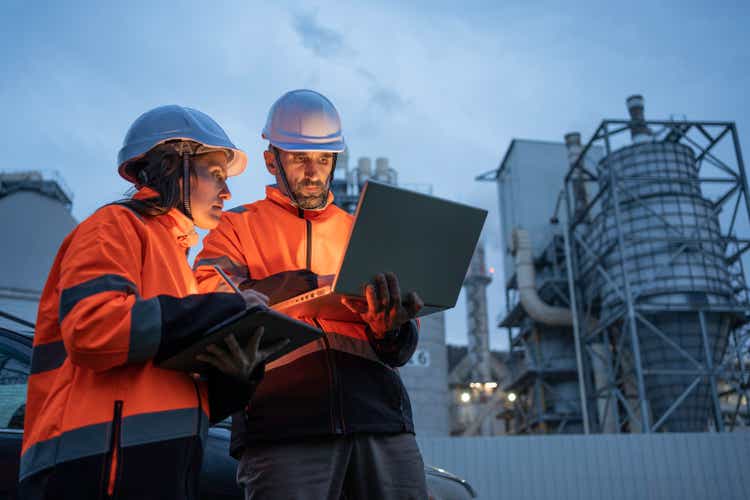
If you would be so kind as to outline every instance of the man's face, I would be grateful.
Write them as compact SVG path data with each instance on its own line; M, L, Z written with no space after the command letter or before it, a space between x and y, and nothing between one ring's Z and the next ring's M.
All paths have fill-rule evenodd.
M191 179L191 189L190 198L192 215L195 225L204 229L214 229L218 224L222 214L224 200L231 199L231 194L226 184L228 159L226 154L222 151L213 151L213 152L197 155L191 161L196 175Z
M328 190L328 182L333 164L333 153L313 151L289 151L279 150L279 154L289 186L301 208L306 209L313 209L323 207ZM286 193L276 164L276 160L273 151L265 151L264 156L268 170L276 177L279 188Z

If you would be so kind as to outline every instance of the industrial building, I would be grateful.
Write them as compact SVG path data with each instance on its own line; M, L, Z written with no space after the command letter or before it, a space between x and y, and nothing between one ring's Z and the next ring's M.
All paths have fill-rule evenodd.
M487 267L483 245L477 247L465 280L468 346L446 346L445 316L441 313L423 318L418 349L408 364L398 370L411 397L418 440L426 463L436 464L469 480L482 498L573 499L584 498L619 498L742 499L750 497L750 431L750 403L750 295L745 277L750 247L750 191L734 122L647 119L642 96L628 98L629 118L602 121L586 142L579 133L566 134L561 142L513 139L497 167L476 179L497 185L503 242L506 312L492 324L487 314L487 288L494 276ZM70 214L72 195L60 179L34 172L0 174L0 206L5 214L25 214L2 219L4 265L0 281L0 321L34 321L37 301L59 243L77 223ZM398 173L385 158L361 158L352 167L345 152L341 154L332 188L337 204L353 213L365 181L370 178L398 184ZM490 351L490 335L507 335L509 352ZM404 186L429 191L429 187Z
M645 119L643 97L634 95L627 100L630 119L603 121L587 144L582 146L579 133L566 134L564 144L514 140L497 170L482 175L477 180L497 182L504 240L509 249L505 261L508 312L499 325L507 330L511 347L511 376L503 388L517 394L512 433L625 433L725 431L748 426L748 315L750 305L744 267L750 245L750 209L747 180L735 126L732 122L656 121ZM540 175L560 182L534 183Z
M0 276L0 326L10 322L13 329L32 329L36 318L38 302L57 251L64 238L78 224L71 214L73 194L56 172L26 171L0 172L0 211L4 214L0 221L0 232L3 236L2 259L2 272Z

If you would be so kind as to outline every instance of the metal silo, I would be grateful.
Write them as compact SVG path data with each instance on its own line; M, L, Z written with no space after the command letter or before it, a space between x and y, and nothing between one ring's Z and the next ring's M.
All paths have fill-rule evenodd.
M609 366L607 389L594 396L620 409L616 427L633 431L705 432L712 417L717 430L724 429L716 382L728 372L722 364L730 346L730 334L747 319L748 298L741 258L749 248L736 233L738 211L743 201L745 215L750 216L747 200L748 186L733 122L645 121L641 95L628 98L630 120L605 120L584 150L603 142L607 155L594 165L579 161L566 177L569 222L567 228L573 267L569 278L572 286L578 286L583 300L578 313L581 318L584 310L598 319L593 324L580 321L582 342L590 347L596 342L605 349L589 359ZM574 204L576 181L583 179L595 185L597 194L583 209ZM716 157L715 147L724 137L732 137L736 162L732 167ZM730 199L734 208L728 228L723 228L719 215ZM714 199L708 196L705 186L726 186L727 191ZM613 147L619 134L630 131L631 140ZM709 166L723 175L706 175Z
M3 236L3 243L0 252L0 312L20 319L27 323L35 323L38 302L50 268L60 245L65 237L78 224L71 214L72 194L57 173L43 173L39 171L0 172L0 212L4 215L0 219L0 232ZM5 321L0 314L0 325ZM11 328L19 328L16 322Z

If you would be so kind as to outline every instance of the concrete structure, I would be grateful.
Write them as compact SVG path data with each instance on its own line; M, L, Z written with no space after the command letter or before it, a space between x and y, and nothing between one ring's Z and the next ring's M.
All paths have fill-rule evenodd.
M421 321L419 344L415 353L408 363L399 369L399 373L408 391L412 405L413 415L416 431L419 436L433 437L449 435L449 411L448 366L445 338L445 318L443 312L423 317Z
M38 301L60 244L77 223L70 213L72 195L59 176L33 171L0 173L0 226L3 242L0 248L0 312L19 318L28 323L35 323ZM0 316L0 324L5 324L10 318ZM12 328L19 329L19 323L14 321Z

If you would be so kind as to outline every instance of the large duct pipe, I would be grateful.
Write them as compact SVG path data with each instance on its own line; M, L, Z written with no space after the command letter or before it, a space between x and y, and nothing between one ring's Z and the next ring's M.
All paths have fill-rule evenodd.
M651 139L652 133L650 129L645 123L644 100L643 96L639 95L631 95L626 101L631 120L630 127L632 140L635 142L643 142Z
M531 242L527 231L516 227L512 233L511 252L515 255L516 277L521 303L528 315L537 322L553 326L572 326L573 322L571 309L547 305L537 294L535 279L535 271L533 262Z
M515 257L516 275L521 304L529 316L537 322L552 326L572 327L573 323L572 313L571 309L548 305L537 295L535 275L530 239L527 231L516 227L512 233L512 246L511 250ZM609 380L607 375L608 371L604 361L606 357L606 347L599 343L592 343L592 349L603 359L598 359L593 365L595 384L597 391L602 391L608 387ZM608 406L605 401L597 400L597 407L601 421L605 423L601 431L606 433L616 432L615 417L615 405L612 401ZM595 329L599 323L596 319L591 318L587 321L589 330Z

